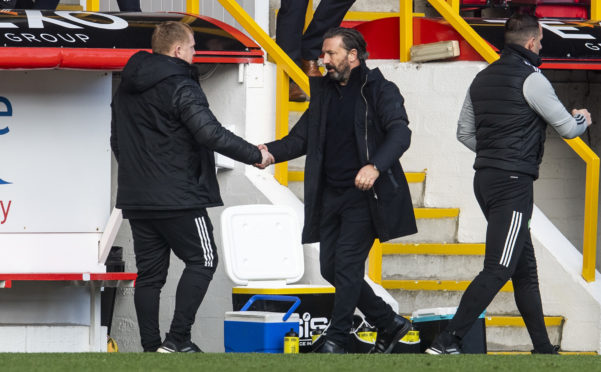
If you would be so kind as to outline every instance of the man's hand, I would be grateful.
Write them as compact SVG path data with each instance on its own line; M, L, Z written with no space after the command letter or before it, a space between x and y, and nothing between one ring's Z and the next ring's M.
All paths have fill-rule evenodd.
M368 190L372 188L380 173L372 164L368 164L361 168L357 175L355 179L355 186L361 190L364 191Z
M590 112L586 109L573 109L571 113L572 113L572 116L575 116L579 114L584 116L585 118L587 127L591 125L592 123L591 115Z
M268 147L263 144L261 144L257 146L261 152L262 158L262 162L259 164L254 164L254 166L260 169L264 169L268 166L275 163L275 160L273 156L269 153L267 148Z

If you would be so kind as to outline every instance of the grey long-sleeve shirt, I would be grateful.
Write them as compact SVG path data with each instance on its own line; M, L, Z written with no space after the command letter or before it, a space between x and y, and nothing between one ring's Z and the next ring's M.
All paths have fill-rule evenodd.
M543 74L539 72L534 72L527 77L523 85L523 93L528 105L550 125L564 138L574 138L583 134L587 127L585 117L580 114L573 116L567 111L556 95L554 90L551 84ZM474 113L470 95L468 90L458 121L457 136L458 140L471 150L476 152L476 130Z

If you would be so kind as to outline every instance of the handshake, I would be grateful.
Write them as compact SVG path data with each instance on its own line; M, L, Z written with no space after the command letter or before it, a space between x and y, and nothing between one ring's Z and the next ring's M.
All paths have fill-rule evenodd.
M264 169L270 165L275 163L275 160L273 156L268 150L267 146L263 144L257 146L258 148L261 152L262 157L262 161L263 162L254 164L254 166L260 169Z

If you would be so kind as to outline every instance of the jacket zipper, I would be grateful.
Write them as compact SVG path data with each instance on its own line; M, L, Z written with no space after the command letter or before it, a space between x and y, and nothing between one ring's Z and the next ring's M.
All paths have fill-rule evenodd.
M364 88L367 82L367 77L368 79L367 73L365 79L365 80L361 88L361 95L364 100L365 104L365 133L366 155L367 160L369 163L370 157L368 143L368 103L366 98L364 94ZM378 199L377 193L375 191L375 182L373 188L372 186L372 191L375 199Z

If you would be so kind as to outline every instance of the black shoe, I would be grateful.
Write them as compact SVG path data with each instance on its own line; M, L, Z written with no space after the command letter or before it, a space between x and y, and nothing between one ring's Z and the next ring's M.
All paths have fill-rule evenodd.
M321 346L314 351L316 353L320 353L341 354L345 354L346 352L345 348L341 346L340 346L334 342L326 339Z
M202 351L197 345L190 341L187 341L183 343L177 343L167 337L160 347L155 352L162 353L174 353L178 352L183 353L193 353L197 352L202 353Z
M401 338L406 335L411 328L411 323L403 317L395 313L392 324L382 330L378 329L376 341L372 353L383 353L387 354L392 352L393 349Z
M560 346L558 345L551 345L550 348L543 349L541 350L537 350L535 349L531 350L531 354L551 354L558 355L559 353Z
M437 335L432 343L428 349L426 349L425 353L434 355L447 354L461 354L461 349L459 345L459 340L456 336L452 335L445 331L443 331Z

